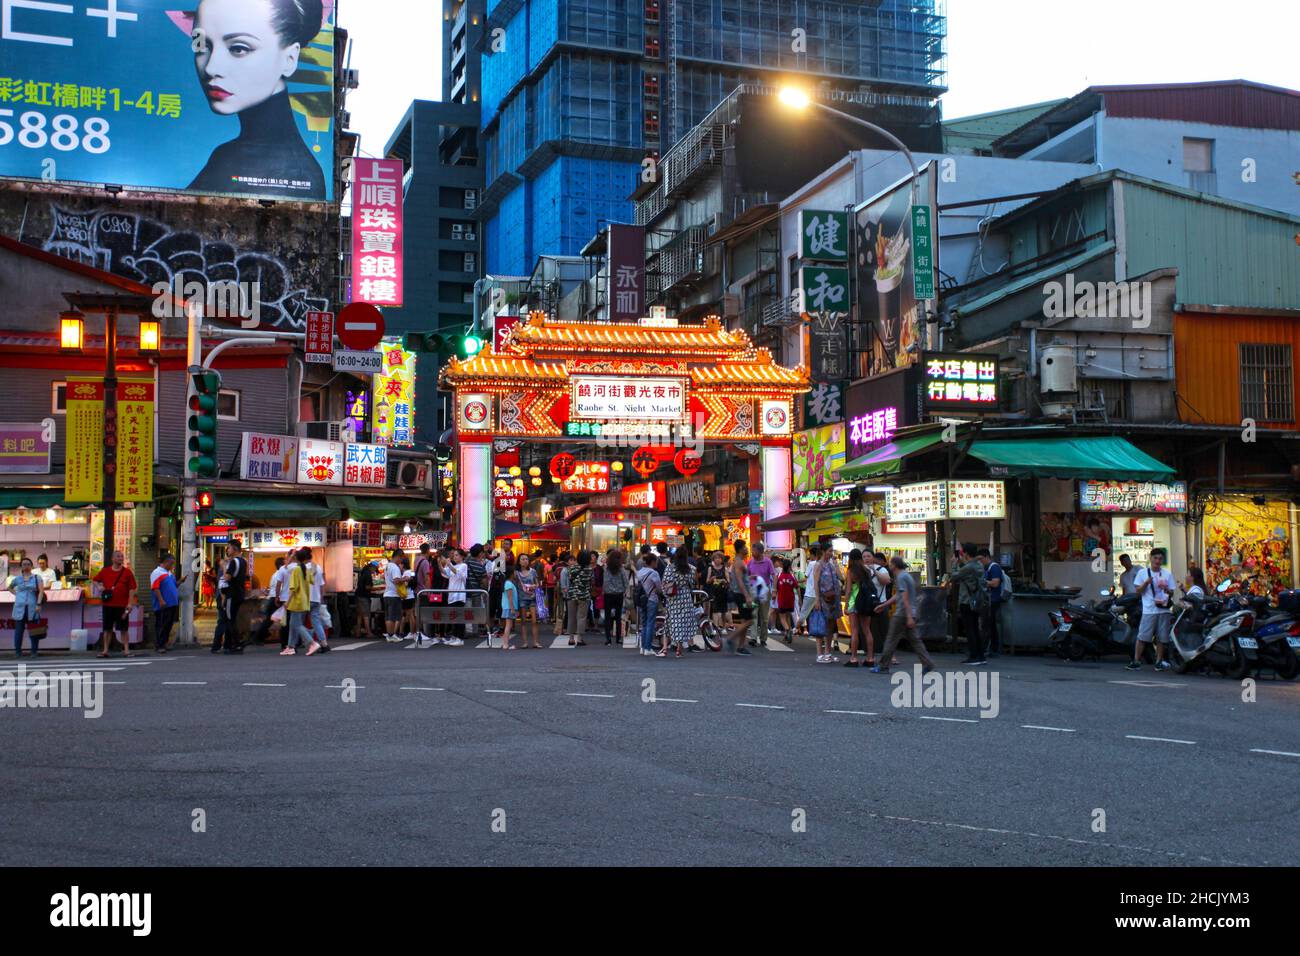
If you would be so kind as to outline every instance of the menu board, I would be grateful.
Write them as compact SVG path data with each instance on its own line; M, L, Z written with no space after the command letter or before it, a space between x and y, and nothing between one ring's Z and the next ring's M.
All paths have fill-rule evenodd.
M1135 513L1185 513L1187 509L1187 482L1176 482L1168 484L1150 482L1124 481L1082 480L1079 484L1080 511Z
M888 492L886 496L886 517L892 523L924 522L944 520L947 516L948 508L948 483L944 481L933 481L902 486Z
M886 494L886 516L892 528L898 524L945 520L978 519L998 519L1006 517L1005 483L997 480L956 480L928 482L903 486Z
M995 480L981 480L969 481L949 481L948 498L948 517L952 519L1000 519L1006 516L1005 482Z

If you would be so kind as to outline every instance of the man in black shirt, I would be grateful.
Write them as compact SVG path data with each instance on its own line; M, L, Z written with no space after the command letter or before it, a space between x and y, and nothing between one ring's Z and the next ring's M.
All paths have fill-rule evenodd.
M213 654L220 651L223 637L225 642L225 654L243 653L243 642L239 634L239 612L245 597L249 575L247 560L243 557L241 545L233 540L227 547L227 558L223 574L224 583L220 591L225 626L217 628L212 649Z

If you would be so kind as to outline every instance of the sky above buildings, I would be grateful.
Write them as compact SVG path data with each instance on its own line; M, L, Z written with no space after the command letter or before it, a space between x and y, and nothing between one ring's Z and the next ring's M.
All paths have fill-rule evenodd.
M943 98L944 116L952 118L1073 95L1093 84L1187 82L1242 78L1277 86L1300 87L1294 44L1300 33L1300 3L1295 0L1053 0L948 0L948 93ZM379 155L412 99L435 99L440 93L440 4L430 0L342 0L341 20L353 40L350 66L361 70L361 87L348 96L353 128L361 132L363 154Z

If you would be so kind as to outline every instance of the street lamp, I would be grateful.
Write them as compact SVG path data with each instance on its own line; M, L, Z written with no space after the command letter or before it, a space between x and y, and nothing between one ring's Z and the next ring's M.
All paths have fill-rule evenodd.
M796 87L784 87L778 93L778 100L783 104L795 110L804 110L811 106L868 129L883 137L903 153L908 162L912 172L911 187L911 203L915 205L919 171L912 153L908 147L894 135L883 128L849 113L838 110L811 98L808 93Z
M139 323L139 352L144 353L158 353L161 348L161 323L156 319L148 319L142 318Z
M83 347L84 337L84 314L77 310L70 310L60 313L60 349L66 352L80 351Z

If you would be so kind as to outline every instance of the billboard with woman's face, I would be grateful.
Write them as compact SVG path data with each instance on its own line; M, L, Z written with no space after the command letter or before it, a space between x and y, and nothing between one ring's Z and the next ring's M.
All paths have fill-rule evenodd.
M175 190L263 199L325 202L333 199L334 30L337 0L129 0L38 3L3 0L3 27L0 31L0 177Z

